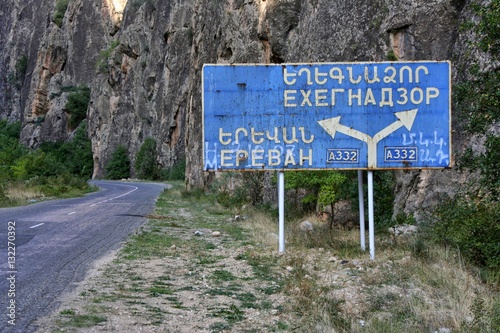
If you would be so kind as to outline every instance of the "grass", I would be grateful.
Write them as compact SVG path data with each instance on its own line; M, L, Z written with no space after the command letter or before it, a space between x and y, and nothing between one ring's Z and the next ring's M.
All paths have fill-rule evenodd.
M170 253L170 247L181 240L163 234L160 230L150 232L143 232L131 238L121 253L121 258L128 260L135 260L139 258L161 257Z
M416 236L412 238L395 238L381 233L376 235L376 261L369 260L369 254L360 250L359 231L342 229L329 230L327 225L313 216L307 218L313 223L314 231L305 233L295 227L299 221L287 221L286 254L277 255L276 220L265 212L247 208L245 220L233 221L234 211L219 206L210 196L199 193L185 193L181 183L174 183L174 187L158 197L156 210L147 224L125 244L114 263L103 272L110 283L81 294L80 298L97 300L102 312L87 307L87 313L78 313L68 310L60 313L61 321L76 326L78 321L91 325L98 325L114 314L110 309L123 302L142 325L158 326L170 321L177 311L207 311L203 316L207 326L212 332L368 332L431 332L447 329L453 332L473 332L498 333L500 329L500 298L496 289L481 282L478 271L466 263L457 250L438 246ZM272 321L256 328L248 324L252 311L275 314ZM221 233L221 237L212 237L210 232L215 230ZM197 308L201 302L207 302L208 306ZM200 231L204 234L196 237L193 231ZM284 299L283 303L275 303L278 298ZM134 267L150 267L139 271ZM179 281L191 281L180 286ZM186 294L193 295L194 299L186 298ZM154 266L156 273L148 272Z
M212 274L210 278L217 284L218 284L229 281L233 281L237 279L231 272L224 270L215 270Z
M5 193L10 203L10 205L15 206L24 205L27 203L35 201L41 201L45 199L45 196L41 190L37 188L30 187L23 183L13 183L6 189Z
M60 199L79 197L91 192L97 190L97 187L91 186L81 179L75 184L71 185L65 184L57 184L62 181L59 179L52 184L48 184L42 185L36 184L36 180L24 182L11 182L4 184L5 188L3 190L5 197L0 197L0 207L10 207L26 205L32 203L57 198L62 198Z
M75 310L70 309L66 309L60 312L62 325L66 327L85 328L92 327L100 324L106 322L107 319L105 317L92 314L91 315L77 314Z

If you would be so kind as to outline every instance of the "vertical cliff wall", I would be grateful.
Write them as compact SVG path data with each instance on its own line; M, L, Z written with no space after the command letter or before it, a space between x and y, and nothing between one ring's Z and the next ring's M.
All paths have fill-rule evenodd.
M105 165L118 145L126 145L132 160L145 138L152 137L157 141L158 163L166 168L186 158L188 188L204 186L205 176L202 167L202 137L201 70L204 63L271 63L296 62L384 61L388 59L413 60L452 60L455 78L457 68L467 65L471 58L466 41L474 37L458 29L472 14L467 0L378 0L366 1L344 0L163 0L70 0L60 22L53 19L60 1L40 1L3 0L0 18L0 64L3 75L0 84L0 117L23 120L23 142L35 147L40 141L66 139L70 133L67 123L69 115L64 109L69 87L83 84L91 88L91 100L87 114L88 132L92 140L94 160L94 178L105 175ZM444 171L398 172L398 195L396 206L399 211L414 211L434 204L441 193L453 191L453 185L461 181L459 174L449 170ZM16 65L20 60L27 59L26 73L16 73ZM461 150L466 143L455 133L456 149Z

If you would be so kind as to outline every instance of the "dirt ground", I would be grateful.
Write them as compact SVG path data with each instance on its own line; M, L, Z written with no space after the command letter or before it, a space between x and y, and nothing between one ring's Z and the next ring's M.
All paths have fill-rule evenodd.
M145 260L117 260L118 256L116 251L98 262L85 280L72 292L62 296L60 306L50 317L39 320L39 332L174 332L178 333L207 332L261 332L282 331L279 327L286 327L285 322L291 322L283 310L287 308L287 297L282 293L272 293L268 291L278 287L276 281L264 281L256 277L252 268L246 261L239 258L243 253L251 253L252 246L244 246L237 248L224 246L224 235L214 236L211 230L201 230L202 235L192 236L192 231L172 228L170 232L180 233L179 237L199 237L214 245L207 258L197 257L190 249L175 245L170 246L170 254L164 257ZM91 327L79 327L78 321L83 322L82 326ZM92 319L96 324L92 326Z

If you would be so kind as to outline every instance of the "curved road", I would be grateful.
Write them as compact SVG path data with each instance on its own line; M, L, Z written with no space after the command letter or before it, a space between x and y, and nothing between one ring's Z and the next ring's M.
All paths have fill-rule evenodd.
M64 293L73 290L92 266L93 262L118 248L128 235L144 223L147 215L153 211L156 198L167 185L156 183L144 183L93 181L102 190L80 198L48 201L22 207L0 209L0 332L36 332L35 320L50 313L58 306L58 297Z

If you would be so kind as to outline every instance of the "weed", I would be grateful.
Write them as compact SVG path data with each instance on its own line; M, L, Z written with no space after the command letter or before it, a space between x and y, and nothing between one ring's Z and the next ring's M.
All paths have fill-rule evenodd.
M211 332L224 332L231 329L232 327L232 325L226 322L217 322L215 323L210 325L209 329L210 327Z
M66 310L62 310L60 313L60 315L71 316L75 315L75 311L72 309L64 309Z
M173 238L161 233L143 232L140 234L132 237L130 241L126 245L121 254L121 257L128 260L134 260L140 258L153 257L157 257L168 254L170 248L175 242L180 243L177 239Z
M256 303L257 303L258 299L257 298L254 294L249 292L245 292L237 295L236 298L238 300L241 302L241 307L246 308L256 308L258 307Z
M155 297L157 297L161 295L172 295L174 292L169 288L165 286L158 285L152 286L154 287L149 288L149 292L150 296Z
M233 297L235 294L235 290L234 290L227 288L223 287L225 288L213 288L209 289L206 293L207 295L216 296L224 296Z
M115 49L120 43L120 41L118 40L113 40L110 44L108 48L105 49L100 52L97 59L96 68L99 72L104 73L107 68L108 64L108 61L112 53Z
M63 325L67 327L86 328L94 326L107 321L106 317L94 315L81 315L71 311L67 311L61 314L65 319Z
M211 278L215 283L220 283L229 281L233 281L237 279L231 272L224 270L216 270L212 273Z
M252 267L254 275L258 278L262 280L275 281L275 275L273 272L272 267L276 262L276 258L272 257L264 256L254 251L248 251L239 255L234 259L240 260L244 260Z
M286 331L289 329L289 325L284 322L280 321L279 320L276 324L276 328L279 330Z
M236 305L232 304L228 307L220 308L221 309L216 309L211 315L215 317L224 318L229 324L233 324L244 319L244 311L240 310Z

